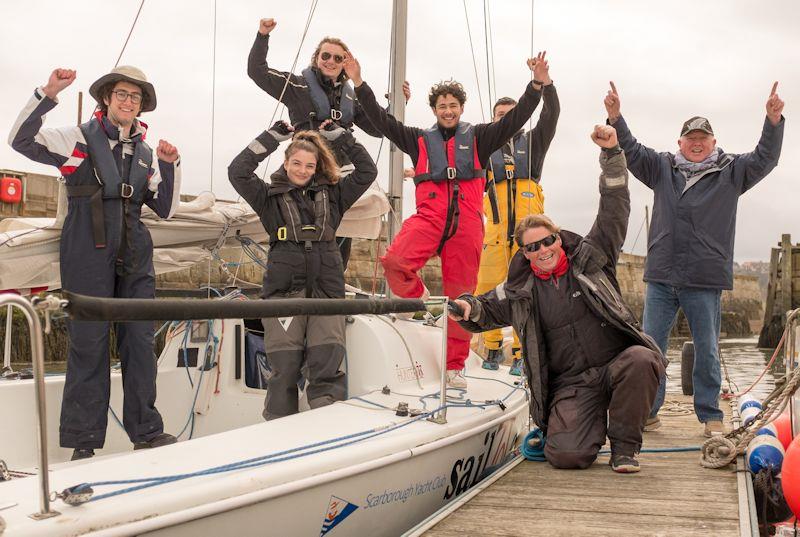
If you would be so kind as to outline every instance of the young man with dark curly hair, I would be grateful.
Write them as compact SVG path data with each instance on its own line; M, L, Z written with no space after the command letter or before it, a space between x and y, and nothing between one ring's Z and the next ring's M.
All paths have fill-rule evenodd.
M434 254L441 257L444 293L452 298L475 289L483 239L483 215L482 204L485 182L484 172L491 154L501 147L529 118L541 99L541 75L545 74L547 65L542 52L535 58L528 59L527 64L535 79L528 85L517 106L500 121L475 125L461 121L466 95L462 85L452 80L434 85L429 94L429 103L437 122L428 130L406 126L388 114L379 106L371 89L362 79L359 62L350 55L344 62L344 70L355 86L355 92L364 112L374 126L411 158L415 166L416 213L404 222L400 231L381 259L387 283L395 295L408 298L427 297L429 292L417 273ZM470 335L455 322L448 321L447 362L448 387L466 389L466 381L461 372L468 354Z

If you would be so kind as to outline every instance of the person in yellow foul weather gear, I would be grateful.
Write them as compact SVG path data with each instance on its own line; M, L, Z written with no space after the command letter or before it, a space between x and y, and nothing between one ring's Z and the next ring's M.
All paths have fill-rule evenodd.
M505 281L510 260L518 248L513 238L516 225L527 216L533 214L542 214L544 210L544 195L540 184L544 159L555 132L560 110L558 96L548 72L545 80L533 82L543 86L543 108L536 126L526 133L521 130L500 149L491 155L487 173L486 193L483 202L486 223L476 291L476 295L486 293ZM500 328L483 333L484 341L488 354L483 363L483 368L496 370L503 359L502 343L503 337ZM502 97L495 104L493 110L493 121L498 121L516 105L516 101L508 97ZM522 364L519 339L515 331L512 349L513 363L510 371L512 375L520 376Z

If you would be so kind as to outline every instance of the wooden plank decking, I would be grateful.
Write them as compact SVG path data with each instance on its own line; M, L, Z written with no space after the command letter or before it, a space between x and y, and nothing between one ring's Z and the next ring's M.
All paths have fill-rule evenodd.
M736 536L740 534L737 478L733 469L715 470L702 468L699 463L699 452L640 454L641 473L628 475L615 475L608 466L608 455L601 455L593 466L586 470L556 470L546 463L524 461L424 534L428 537L463 537L469 535L504 536L574 536L581 535L604 536ZM691 397L670 397L661 414L662 428L645 435L643 448L697 446L703 443L702 427L691 410ZM730 427L729 404L721 403L726 412L726 427Z

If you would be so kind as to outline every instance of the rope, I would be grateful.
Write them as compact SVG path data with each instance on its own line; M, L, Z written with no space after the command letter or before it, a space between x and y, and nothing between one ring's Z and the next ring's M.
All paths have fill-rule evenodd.
M470 48L474 70L478 94L480 108L481 112L482 122L485 122L485 116L484 107L481 90L475 53L469 21L469 18L466 4L466 0L462 0L468 34Z
M632 254L635 252L635 248L638 242L641 232L644 227L645 222L646 218L643 218L639 229L637 233L633 244L630 250Z
M743 425L723 436L712 437L703 444L701 461L701 465L708 468L721 468L727 466L739 455L743 454L759 429L772 422L780 416L788 405L793 395L800 386L800 367L787 374L785 384L777 387L768 395L763 404L763 408L747 426ZM784 337L791 327L791 321L799 310L795 310L788 317ZM740 395L743 395L754 386L752 386Z
M530 175L532 175L531 171L532 161L532 154L533 150L532 143L533 136L530 135L533 129L533 115L530 116L528 122L528 138L527 142L528 162L528 170ZM531 24L530 58L535 57L534 50L534 24L535 0L531 0ZM531 80L534 80L534 74L531 70Z
M125 41L116 61L115 62L114 67L116 68L118 65L130 39L133 31L137 23L138 19L143 7L145 0L142 0L138 9L135 17Z
M485 51L486 58L487 74L488 109L491 110L492 105L495 101L496 95L493 95L493 51L490 58L490 37L491 27L489 21L488 0L483 0L484 29ZM494 89L496 93L496 86L494 86Z
M787 316L786 326L770 360L755 381L747 388L743 391L738 393L724 394L721 397L729 399L738 398L750 392L764 377L767 372L771 370L772 366L784 344L785 340L790 328L790 323L798 314L799 310L794 310Z

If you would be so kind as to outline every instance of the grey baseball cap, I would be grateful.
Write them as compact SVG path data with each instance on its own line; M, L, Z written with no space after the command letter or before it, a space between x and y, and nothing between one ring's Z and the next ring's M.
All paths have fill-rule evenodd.
M695 116L685 121L682 127L680 137L684 136L693 131L701 131L711 135L714 135L710 122L705 117Z

